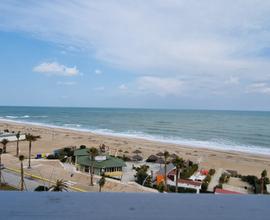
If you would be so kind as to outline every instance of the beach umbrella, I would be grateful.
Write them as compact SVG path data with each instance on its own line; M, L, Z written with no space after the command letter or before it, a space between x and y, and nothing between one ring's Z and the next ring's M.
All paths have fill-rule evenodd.
M150 155L146 161L147 162L156 162L159 158L155 155Z
M169 156L173 159L175 159L179 156L178 155L174 153Z
M133 151L134 154L138 154L143 153L141 151L137 149L138 150Z
M156 163L162 164L166 164L165 163L164 159L160 158L159 157L156 161Z
M164 153L162 152L158 152L160 153L155 154L160 157L164 156Z
M142 161L143 159L144 158L138 155L134 155L132 158L132 161Z

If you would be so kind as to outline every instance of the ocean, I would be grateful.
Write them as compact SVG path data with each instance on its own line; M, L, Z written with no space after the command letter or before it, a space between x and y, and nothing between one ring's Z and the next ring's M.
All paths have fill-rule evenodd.
M132 137L158 141L167 143L182 144L196 147L204 147L229 151L239 151L260 154L270 155L270 112L240 111L224 111L202 110L169 110L147 109L131 109L109 108L79 108L57 107L0 107L0 119L4 120L20 122L55 127L61 127L75 130L88 131L99 134L107 134L122 137Z

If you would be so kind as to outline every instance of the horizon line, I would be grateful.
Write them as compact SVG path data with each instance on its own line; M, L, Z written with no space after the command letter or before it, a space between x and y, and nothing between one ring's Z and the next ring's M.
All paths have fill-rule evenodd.
M44 105L36 105L38 106L30 105L0 105L0 108L5 107L17 107L36 108L79 108L83 109L84 108L103 109L128 109L147 110L163 110L182 111L225 111L244 112L270 112L270 110L259 110L253 109L249 110L245 109L218 109L194 108L164 108L156 107L158 108L152 107L119 107L99 106L64 106Z

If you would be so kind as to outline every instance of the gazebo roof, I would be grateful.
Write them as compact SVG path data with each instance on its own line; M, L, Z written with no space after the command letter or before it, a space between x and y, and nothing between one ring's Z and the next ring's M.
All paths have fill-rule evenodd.
M134 154L138 154L143 153L141 151L137 149L138 150L133 151Z
M162 152L158 152L160 153L155 154L160 157L164 156L164 153Z
M143 159L144 158L139 155L134 155L132 158L133 161L142 161Z

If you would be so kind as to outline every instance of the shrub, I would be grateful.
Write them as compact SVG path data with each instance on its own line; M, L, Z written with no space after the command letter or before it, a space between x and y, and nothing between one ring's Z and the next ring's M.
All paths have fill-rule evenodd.
M219 183L224 184L222 183L227 183L229 181L230 175L229 175L225 173L223 173L220 178L219 181Z
M58 159L58 157L52 154L51 154L47 156L47 159Z
M144 182L144 186L151 186L151 178L152 177L148 178L149 176L147 172L149 168L149 166L145 165L143 165L139 167L134 167L135 171L136 169L136 174L133 176L136 178L136 182L140 184L141 186ZM149 179L146 179L147 178Z
M188 178L195 173L198 169L198 164L192 164L192 165L185 168L183 170L181 173L181 178L187 179Z
M222 184L218 184L215 188L223 189L223 185Z
M178 193L196 193L196 190L195 189L180 187L178 187ZM173 192L174 194L175 190L175 186L169 186L168 189L169 192Z
M204 180L204 182L210 183L211 179L211 176L208 174Z
M43 191L47 191L50 189L48 187L40 185L41 186L39 186L34 189L34 191L39 192Z
M215 169L210 169L209 171L209 175L213 176L215 173L216 172Z
M161 193L163 193L165 188L165 186L163 182L159 183L157 186L157 190Z
M201 186L201 192L207 192L207 189L209 184L207 182L203 182Z

